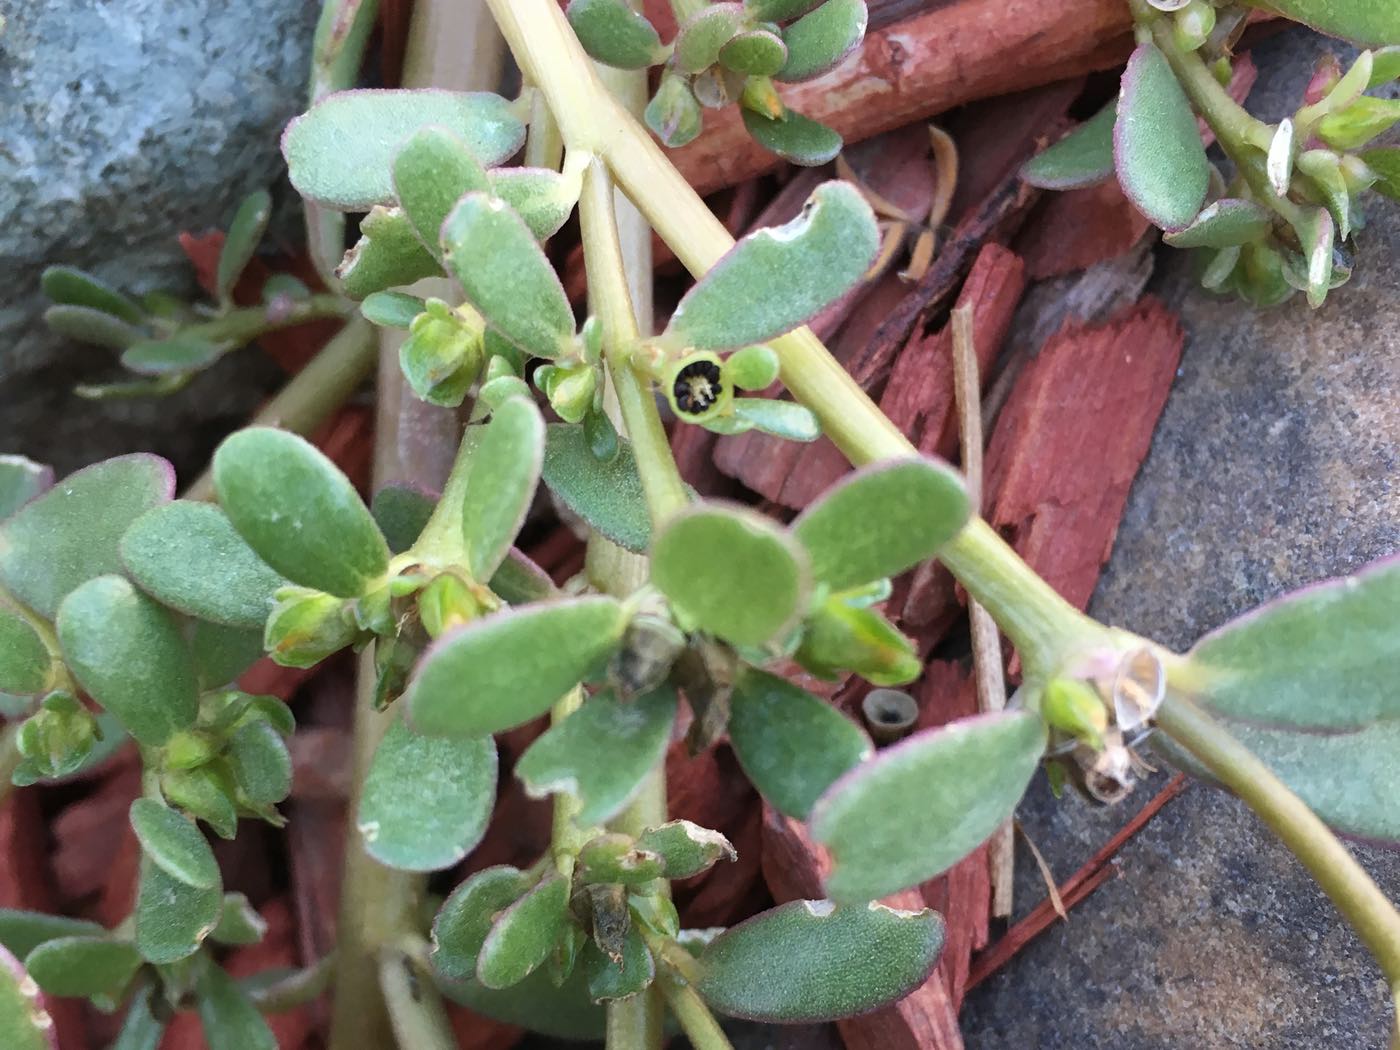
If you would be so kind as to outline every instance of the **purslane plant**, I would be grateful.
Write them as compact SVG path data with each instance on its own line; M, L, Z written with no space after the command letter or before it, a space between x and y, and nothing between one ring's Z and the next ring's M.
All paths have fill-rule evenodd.
M349 647L373 659L373 704L392 718L369 763L353 814L363 850L386 869L418 874L451 868L483 838L498 786L495 735L550 713L552 725L515 763L526 793L555 800L551 849L528 869L489 867L456 888L427 929L418 892L364 906L393 907L377 956L380 991L405 1045L447 1046L430 987L494 1016L561 1035L606 1035L613 1050L659 1045L663 1006L701 1049L727 1046L714 1013L788 1023L846 1016L895 1000L927 977L942 945L939 916L890 910L874 901L944 871L1004 823L1042 763L1102 801L1122 797L1143 741L1243 797L1304 862L1371 950L1392 987L1400 983L1400 917L1332 833L1400 841L1393 763L1400 727L1391 673L1399 657L1400 566L1392 562L1278 601L1209 635L1185 656L1085 617L1060 600L971 510L957 474L917 453L801 325L860 279L877 250L875 216L849 184L821 185L797 220L733 241L596 76L569 23L595 52L647 36L621 5L494 0L490 6L531 85L520 101L434 90L331 93L291 124L283 143L293 183L320 216L369 211L339 277L373 322L409 329L400 361L414 391L435 404L475 403L450 480L440 497L390 487L368 505L317 449L288 432L257 426L231 435L213 457L213 503L176 499L170 468L152 456L117 457L62 480L21 458L0 459L0 685L18 719L5 737L16 784L72 775L130 737L141 751L144 791L129 813L144 856L133 916L114 930L47 916L0 911L9 978L0 980L0 1028L18 1048L50 1046L42 996L79 996L128 1009L123 1046L154 1046L171 1011L198 1008L213 1048L274 1046L259 1010L306 999L333 979L333 960L271 984L231 980L212 946L258 939L261 921L223 881L198 822L227 837L240 817L274 821L290 787L289 710L230 684L263 651L285 665L307 667ZM879 611L892 577L936 554L998 622L1020 654L1024 681L1011 707L875 749L861 728L772 670L786 658L828 678L854 672L879 685L909 683L922 671L913 647ZM660 761L683 719L696 750L725 734L757 791L832 853L826 900L786 903L725 932L681 930L668 886L734 856L718 832L666 818ZM826 432L859 468L785 527L744 508L694 498L676 475L653 390L685 421L726 433L757 428L800 440ZM628 293L613 209L614 179L699 280L659 335L639 330ZM512 546L541 480L595 532L598 564L562 592ZM682 11L689 30L715 24L710 65L676 64L662 78L713 72L803 38L769 28L815 5L749 3ZM593 312L580 326L540 245L578 208ZM501 167L545 111L567 148L560 169ZM399 287L437 272L452 275L464 304L417 300ZM1162 72L1141 48L1124 87ZM796 400L741 397L781 378ZM545 423L532 382L562 422ZM364 1038L333 1033L336 1050Z

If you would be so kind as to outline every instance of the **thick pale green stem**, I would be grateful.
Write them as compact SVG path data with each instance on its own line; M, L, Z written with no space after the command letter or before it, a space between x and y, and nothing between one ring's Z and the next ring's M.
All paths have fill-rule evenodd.
M487 0L520 64L549 100L567 144L602 156L623 190L692 273L703 274L733 245L733 238L669 161L647 132L602 86L557 5L550 0ZM1104 631L1068 604L1040 578L980 519L975 519L938 555L948 568L993 615L1032 672L1054 667ZM782 379L797 399L818 415L824 431L855 464L914 454L916 450L807 328L772 341L782 361Z
M690 984L663 975L657 981L671 1011L695 1050L732 1050L732 1045L704 1001Z
M613 210L613 186L604 166L595 159L584 172L580 214L585 259L590 285L590 305L602 325L604 352L625 428L633 449L647 502L656 525L689 502L647 381L630 365L631 354L641 337L633 308Z
M1302 862L1366 944L1392 986L1400 982L1400 915L1367 873L1324 823L1258 758L1193 701L1170 692L1157 713L1158 726L1195 756L1217 779L1244 800Z
M257 415L250 425L279 427L303 435L310 433L339 408L372 372L377 358L374 328L362 318L354 317ZM207 470L183 494L184 498L199 500L214 499L212 476Z
M418 958L427 948L419 939L411 952L400 946L387 946L381 950L379 958L379 982L388 1010L397 1045L403 1050L456 1050L457 1044L441 998L428 973L418 965Z

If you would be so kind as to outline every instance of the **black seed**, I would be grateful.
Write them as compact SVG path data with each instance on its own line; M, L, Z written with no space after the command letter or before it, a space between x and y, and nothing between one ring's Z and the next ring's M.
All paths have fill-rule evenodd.
M720 368L714 361L699 360L692 362L681 369L674 380L672 393L675 404L683 412L694 415L701 415L717 401L723 391Z

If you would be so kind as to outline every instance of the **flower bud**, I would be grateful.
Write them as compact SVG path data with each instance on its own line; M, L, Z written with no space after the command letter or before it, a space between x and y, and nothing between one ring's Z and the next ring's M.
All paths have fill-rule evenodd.
M546 393L554 410L565 422L580 423L594 405L595 392L598 388L598 370L594 365L583 364L570 368L556 367L549 377Z
M400 362L405 376L416 395L430 403L450 407L460 405L481 370L484 357L483 342L484 326L476 316L465 317L438 300L429 300L425 311L414 318L407 338L400 348Z
M278 591L278 602L268 620L264 635L264 647L278 664L291 667L308 668L354 642L357 632L351 613L352 603L322 592L306 588L288 587Z
M804 635L794 658L806 669L822 677L835 678L843 671L852 671L878 686L902 685L914 680L923 670L913 643L880 614L869 608L853 608L838 597L830 598L806 621Z
M702 111L688 81L683 76L668 71L663 73L656 93L647 106L644 114L647 125L667 147L676 148L686 145L699 135L702 124Z
M730 355L723 365L723 379L733 386L746 391L761 391L777 380L780 368L780 361L775 351L767 345L760 344L743 348Z
M454 627L464 624L480 617L484 611L483 605L472 586L466 581L450 572L435 577L421 592L418 599L418 607L420 620L429 637L435 639Z
M1055 678L1045 687L1041 702L1041 712L1049 724L1071 735L1086 745L1097 750L1103 747L1103 734L1109 726L1108 710L1096 690L1088 684L1077 679Z
M96 719L71 693L56 691L46 696L38 710L20 725L16 739L17 748L24 760L24 770L16 773L16 781L32 782L37 778L65 776L79 769L87 758L100 735Z
M1195 51L1205 44L1215 26L1216 18L1215 8L1204 0L1193 0L1174 14L1173 37L1178 47L1186 51Z
M235 835L238 814L234 798L237 788L220 761L191 769L166 771L161 778L161 790L167 801L183 810L192 818L204 820L221 838L230 839Z

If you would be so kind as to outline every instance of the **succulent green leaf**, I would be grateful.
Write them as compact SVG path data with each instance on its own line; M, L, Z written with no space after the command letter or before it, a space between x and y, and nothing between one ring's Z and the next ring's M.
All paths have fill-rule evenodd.
M173 732L191 727L197 714L197 681L192 658L173 617L121 576L101 576L82 585L65 599L58 612L57 631L66 664L85 691L120 720L125 729L141 743L151 747L163 744Z
M397 554L408 550L423 532L435 508L436 500L434 496L406 484L390 484L376 491L371 502L371 512L380 530L385 536L392 553Z
M236 529L263 561L292 581L342 597L356 597L387 570L388 548L370 513L352 485L331 460L303 438L282 430L259 427L239 431L221 443L213 458L214 486L222 506Z
M629 927L623 942L621 958L615 962L590 939L581 951L580 964L587 976L590 995L597 1002L627 999L645 990L656 977L655 962L635 923Z
M190 646L196 669L200 690L207 690L226 685L237 679L263 655L263 630L235 628L200 621L195 624L190 640Z
M253 192L241 202L229 227L217 263L215 288L218 299L229 301L234 286L252 258L270 220L272 207L271 195L263 188Z
M409 285L422 278L441 275L444 271L432 253L424 246L402 208L375 206L360 224L360 240L347 254L336 271L345 294L352 299L363 299L376 292L394 287Z
M109 1050L157 1050L164 1034L165 1026L164 1022L157 1020L151 1010L149 996L139 995L133 998L115 1042L110 1045Z
M547 573L517 549L513 547L490 580L490 588L504 600L512 604L521 605L557 597L559 593Z
M501 865L487 868L476 873L460 884L444 903L434 921L432 931L433 946L432 961L436 969L445 976L460 979L473 977L481 948L499 913L520 899L530 887L530 879L514 867Z
M23 958L43 943L60 938L77 937L96 937L104 935L106 931L96 923L46 913L16 909L0 908L0 946L19 958Z
M1366 90L1384 86L1400 78L1400 45L1392 45L1372 51L1372 63Z
M13 609L0 601L0 691L19 695L34 695L49 689L51 673L51 658L46 646L29 622Z
M20 601L49 620L54 617L63 598L82 583L104 574L122 571L118 547L123 532L146 510L172 498L175 478L169 463L157 457L137 454L108 460L78 471L22 507L0 526L0 580Z
M734 862L738 854L728 839L718 832L697 825L687 820L674 820L643 832L636 843L638 849L655 854L663 860L665 877L672 880L688 878L703 872L723 858Z
M499 915L485 938L478 956L476 978L486 988L501 989L517 984L545 961L564 932L568 919L569 882L560 875L554 874L547 877Z
M514 345L537 357L556 358L570 346L574 332L574 316L560 280L525 222L501 200L483 193L469 193L457 204L442 227L442 240L448 267L463 286L468 300L485 319Z
M1308 25L1322 32L1347 39L1362 45L1383 45L1400 43L1400 9L1386 0L1268 0L1259 5L1269 7L1288 18Z
M874 464L844 478L801 514L793 525L793 532L808 552L814 579L838 591L893 576L929 558L963 527L971 512L964 484L952 470L922 456Z
M703 119L701 108L687 79L666 69L662 74L660 85L643 113L647 125L665 145L671 148L679 148L694 140L701 131Z
M1363 151L1358 155L1379 178L1373 188L1382 195L1395 199L1400 199L1400 147L1383 147Z
M1365 145L1400 121L1400 99L1386 99L1363 95L1343 110L1327 114L1318 122L1317 136L1333 148L1344 151L1355 149Z
M1332 216L1338 241L1348 240L1351 233L1351 192L1342 173L1340 157L1328 150L1306 150L1297 158L1297 166L1300 172L1308 176L1321 196L1324 204Z
M789 109L781 118L772 118L745 107L741 109L742 118L749 135L764 148L799 166L816 167L828 163L840 153L843 143L841 136L834 129Z
M212 504L180 500L157 506L136 520L121 539L120 552L124 568L141 588L166 605L203 620L232 627L261 628L275 604L274 593L288 582L264 563L245 542L224 513Z
M52 487L54 478L52 468L35 462L18 455L2 454L0 458L0 522L8 518L26 504Z
M695 75L707 69L718 61L722 49L740 30L745 20L743 5L739 3L711 3L689 18L679 28L674 44L674 65L683 72Z
M852 1016L894 1002L922 983L935 967L945 937L942 919L932 911L899 911L876 903L835 906L831 902L796 900L766 911L717 936L704 950L699 958L697 990L713 1009L731 1016L776 1023L810 1023Z
M1169 233L1164 236L1166 243L1179 248L1222 248L1246 244L1264 237L1271 228L1271 212L1249 200L1226 198L1208 204L1187 227L1177 233Z
M1334 252L1336 237L1336 226L1331 214L1327 209L1319 207L1306 210L1303 214L1303 220L1297 227L1304 254L1305 270L1302 281L1309 305L1314 308L1321 306L1333 284Z
M181 333L161 340L143 340L128 347L122 354L120 359L123 366L135 373L152 376L165 376L203 369L214 363L230 346L226 343L216 343L189 333Z
M519 529L523 525L540 478L546 443L545 423L533 400L525 398L510 398L493 412L490 422L485 425L473 451L463 505L462 530L470 571L477 580L489 580L504 560Z
M147 858L142 858L135 915L135 945L143 958L158 965L174 963L192 955L217 926L222 907L221 889L198 889L175 879Z
M209 1050L278 1050L277 1040L262 1015L244 991L221 966L211 961L205 967L197 983L198 1013Z
M747 667L735 683L729 723L730 742L747 777L769 803L786 815L805 820L819 797L843 774L872 756L874 748L864 732L829 704L780 677Z
M256 805L274 805L284 800L290 792L293 773L291 758L282 735L268 722L259 720L243 723L230 735L228 755L229 764L240 789Z
M517 763L515 771L530 796L538 799L559 791L575 794L583 805L577 819L583 825L598 824L617 814L634 795L652 769L665 753L676 717L677 701L673 689L664 686L649 694L624 702L609 691L588 699L580 708L549 729L531 745Z
M831 70L860 45L868 26L868 11L865 0L828 0L785 29L782 37L788 52L787 61L775 78L781 81L796 82L812 79Z
M464 93L428 89L422 90L350 90L329 95L289 124L281 143L293 185L304 198L339 210L360 211L395 200L390 168L401 145L420 128L437 125L461 140L482 165L493 166L507 159L523 142L525 128L505 99L489 93Z
M38 986L50 994L67 997L116 996L125 988L141 964L142 958L130 943L103 936L78 935L49 940L35 948L26 958L25 967Z
M513 609L472 622L444 636L424 655L405 694L412 724L419 732L452 736L478 736L503 731L536 718L593 670L601 665L617 646L627 621L621 604L609 597L592 596L555 601ZM523 680L519 669L529 666L531 674Z
M873 213L858 190L848 183L834 180L816 188L799 217L782 226L760 229L744 237L682 298L663 337L671 346L716 349L745 346L794 329L849 290L865 274L875 256L880 240Z
M1340 833L1366 841L1390 844L1400 843L1400 779L1396 775L1395 755L1400 754L1400 721L1383 721L1348 732L1320 732L1304 729L1264 727L1222 718L1227 731L1267 764L1320 818ZM1154 740L1154 747L1165 754L1175 765L1212 783L1214 779L1192 756L1168 740Z
M1047 189L1064 190L1096 184L1114 174L1113 136L1117 113L1117 101L1105 106L1087 121L1027 162L1021 173L1022 179L1031 185Z
M665 52L658 33L645 16L634 10L627 0L571 0L567 9L568 20L588 54L604 64L623 69L641 69L658 61Z
M210 936L220 944L241 946L257 944L262 941L268 930L268 924L251 904L242 892L224 893L218 925Z
M109 314L132 325L141 325L145 319L145 313L135 302L92 275L74 267L64 266L49 266L41 274L41 289L44 295L55 304L79 306Z
M1152 222L1168 232L1183 230L1195 218L1204 201L1209 181L1209 164L1194 113L1164 54L1153 44L1145 41L1136 48L1123 75L1113 139L1116 171L1128 199Z
M545 240L557 233L568 219L577 203L581 187L581 177L565 175L550 169L527 167L511 167L493 170L490 174L492 191L519 215L537 239Z
M791 441L809 442L817 440L821 435L820 423L814 413L799 403L771 398L736 398L733 402L733 415L717 417L705 422L706 428L723 433L741 433L755 429Z
M802 16L820 4L824 0L745 0L744 6L749 15L758 21L781 22Z
M497 758L494 740L488 736L460 739L420 736L401 719L395 721L377 748L360 799L356 821L367 853L382 863L397 870L425 872L445 869L465 857L483 837L496 796Z
M130 806L130 820L145 855L164 872L179 881L197 889L214 889L222 886L219 866L205 838L194 823L177 812L150 798L139 798Z
M941 728L921 732L883 751L839 780L816 804L810 821L813 838L830 849L834 867L826 881L827 892L838 901L872 900L919 883L947 869L991 835L1013 812L1042 757L1047 729L1037 712L1022 710L966 719Z
M631 836L620 833L605 833L591 839L580 848L576 868L576 880L591 885L611 885L640 886L662 876L665 870L664 858L640 848Z
M59 1050L52 1019L47 1013L43 995L17 959L7 951L0 947L0 1044L11 1050Z
M1395 629L1395 610L1400 607L1400 560L1390 559L1354 575L1321 583L1271 602L1203 637L1189 653L1182 679L1215 710L1232 719L1300 730L1330 731L1355 730L1382 719L1400 719L1400 694L1394 687L1394 668L1400 657L1400 636Z
M651 524L639 473L630 443L619 440L617 455L608 462L601 461L592 453L583 424L549 424L541 474L550 491L571 511L604 536L628 550L638 553L645 552L651 540Z
M792 627L803 612L811 582L806 552L787 532L768 519L743 508L708 504L683 511L669 519L656 537L652 549L651 581L667 596L678 613L699 628L738 645L761 645L776 638Z
M366 296L361 305L361 313L370 322L381 327L407 329L413 321L425 308L425 301L415 296L395 291L378 291Z
M720 52L719 60L728 69L748 75L763 76L772 76L780 71L789 60L789 52L781 37L768 29L751 29L740 32L724 45Z
M487 989L474 978L454 980L439 976L439 986L445 995L474 1012L504 1023L528 1028L532 1031L562 1039L602 1041L605 1033L605 1010L592 1001L583 968L577 965L561 985L557 985L548 967L538 968L522 981L506 989Z
M393 160L393 185L400 206L408 217L423 243L433 255L439 251L439 236L443 223L459 199L469 191L484 192L490 188L486 170L461 139L443 127L428 126L417 129L402 145Z
M147 337L145 330L102 310L77 305L59 304L47 308L43 315L46 325L55 333L68 339L122 351Z

